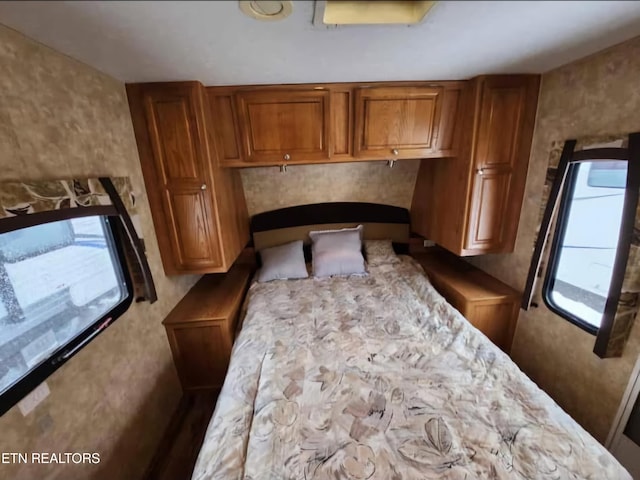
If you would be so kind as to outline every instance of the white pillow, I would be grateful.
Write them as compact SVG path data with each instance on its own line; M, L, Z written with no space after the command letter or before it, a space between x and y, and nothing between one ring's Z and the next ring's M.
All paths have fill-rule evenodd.
M313 231L309 233L312 243L312 253L313 273L314 277L323 277L335 275L341 275L362 274L366 273L364 258L361 253L362 245L362 224L357 227L339 230Z
M258 274L258 282L266 282L277 279L291 279L306 278L309 276L307 271L304 256L302 239L293 242L274 247L259 250L262 262L262 266Z

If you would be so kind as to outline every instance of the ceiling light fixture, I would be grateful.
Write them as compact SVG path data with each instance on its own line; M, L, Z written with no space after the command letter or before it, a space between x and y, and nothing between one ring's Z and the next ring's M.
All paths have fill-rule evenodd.
M337 26L354 25L389 25L393 24L406 25L415 25L422 22L427 14L436 3L436 1L408 0L409 1L396 0L392 1L380 0L369 1L365 0L316 0L314 14L314 25L320 24Z
M239 6L242 12L255 19L265 21L271 21L283 19L290 15L293 8L292 0L282 0L278 1L266 0L259 0L243 1L239 1Z

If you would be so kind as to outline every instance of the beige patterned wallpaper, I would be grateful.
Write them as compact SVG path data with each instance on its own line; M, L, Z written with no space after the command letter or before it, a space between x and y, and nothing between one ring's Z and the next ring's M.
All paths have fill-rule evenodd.
M398 160L391 169L387 166L385 161L344 163L313 165L289 166L286 173L280 173L278 167L251 168L242 170L242 177L248 209L250 215L279 208L310 203L352 201L381 203L408 208L410 207L419 164L419 160Z
M540 199L552 142L579 137L626 133L640 131L640 91L638 84L640 73L640 37L608 50L545 74L543 78L525 197L514 254L477 257L473 262L518 289L523 289L530 261L540 206ZM622 358L600 360L593 352L595 337L555 315L541 304L537 309L521 312L511 355L521 368L592 434L601 441L605 440L627 384L632 369L640 351L640 328L635 325Z
M0 180L15 180L108 175L130 177L138 195L142 230L148 250L148 257L160 299L154 305L134 303L122 317L47 380L51 393L36 409L24 418L16 407L0 417L0 452L97 452L102 460L98 465L52 464L0 464L0 478L17 480L50 479L117 479L140 478L180 397L180 388L161 321L194 281L195 277L167 278L163 272L143 182L123 84L78 62L32 41L14 31L0 27Z

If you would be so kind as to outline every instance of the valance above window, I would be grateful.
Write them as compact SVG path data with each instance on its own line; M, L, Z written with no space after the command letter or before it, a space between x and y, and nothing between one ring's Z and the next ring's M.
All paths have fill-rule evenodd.
M26 219L26 216L38 215L43 223L61 219L97 215L104 215L119 218L118 227L121 232L122 243L133 284L136 301L148 301L152 303L157 299L155 288L140 236L135 227L138 218L136 200L129 178L125 177L90 178L13 182L0 182L0 233L12 231L33 223L33 218Z

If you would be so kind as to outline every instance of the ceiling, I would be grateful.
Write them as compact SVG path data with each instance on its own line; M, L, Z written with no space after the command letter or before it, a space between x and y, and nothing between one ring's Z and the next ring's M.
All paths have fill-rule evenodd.
M125 82L159 81L197 79L207 85L395 80L439 80L468 78L480 73L544 72L640 34L640 1L460 1L438 2L419 26L352 26L330 29L312 24L314 6L312 1L294 1L292 15L280 21L261 22L243 15L236 1L185 2L181 1L144 2L83 2L69 1L21 2L0 2L0 22L113 76Z

